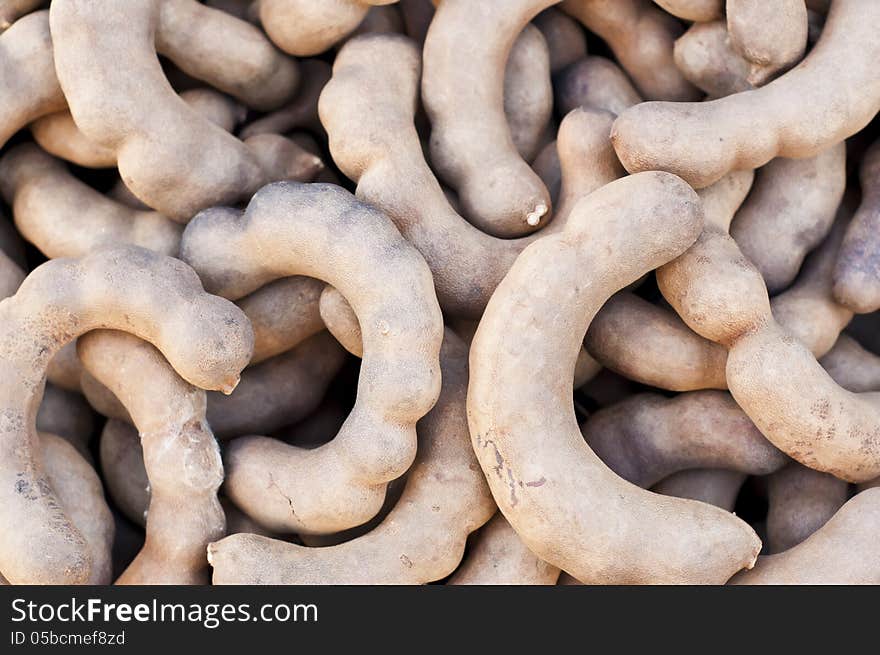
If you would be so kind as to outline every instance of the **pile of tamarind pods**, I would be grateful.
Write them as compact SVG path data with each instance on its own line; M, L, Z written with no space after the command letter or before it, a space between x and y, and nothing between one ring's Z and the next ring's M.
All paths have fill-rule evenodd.
M868 0L144 0L0 0L0 514L0 582L14 584L880 584L880 106L880 1Z

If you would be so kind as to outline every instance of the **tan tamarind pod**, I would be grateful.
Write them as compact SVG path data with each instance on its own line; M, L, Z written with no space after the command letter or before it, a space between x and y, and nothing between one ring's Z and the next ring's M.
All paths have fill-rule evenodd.
M679 175L695 188L708 186L731 170L760 167L775 157L800 158L813 156L862 129L880 111L880 80L873 65L880 57L880 43L873 27L880 19L880 4L869 0L836 0L832 6L821 38L811 52L799 65L765 86L704 103L676 103L648 102L628 109L615 122L611 138L620 160L628 171L665 170Z
M328 330L341 345L350 353L359 358L363 357L362 335L358 318L349 304L339 291L328 285L321 294L319 306L320 316Z
M236 390L230 395L209 392L207 399L207 419L216 437L221 440L248 434L265 434L303 418L316 408L321 401L331 381L344 362L345 354L332 337L320 331L292 349L246 369Z
M205 294L196 274L182 262L133 246L100 249L80 259L55 259L33 270L15 295L0 302L0 349L5 355L0 361L0 400L3 414L12 418L2 426L3 437L0 441L0 489L6 490L0 506L0 523L17 525L17 529L0 533L0 570L12 583L85 582L91 577L91 564L85 541L62 508L45 475L36 446L35 416L42 392L46 366L64 344L89 330L105 328L126 330L155 343L182 376L200 387L232 391L251 353L253 336L245 316L228 301Z
M849 497L849 484L832 476L793 462L768 477L767 552L771 554L785 551L797 545L819 529L842 507Z
M640 103L642 99L624 72L612 61L600 56L587 56L571 65L559 74L555 87L555 98L559 112L564 115L580 106L589 106L608 111L616 115L633 105Z
M795 65L803 56L807 45L808 27L807 11L804 0L782 0L771 3L760 0L727 0L726 5L727 26L733 48L752 64L748 80L756 86Z
M245 139L251 136L264 133L284 134L294 129L305 128L317 134L324 132L318 116L318 99L323 88L331 77L331 66L325 62L317 59L306 59L299 63L302 80L293 99L283 107L265 116L250 123L241 130L240 138Z
M27 275L16 262L4 252L0 251L0 299L8 297L15 293Z
M857 313L867 313L880 309L880 164L880 139L866 151L861 163L860 172L862 199L844 238L834 270L834 296L842 303Z
M748 475L735 471L730 471L722 469L692 469L678 472L660 481L651 489L656 493L695 500L708 503L732 512L735 506L738 494Z
M704 22L713 20L721 17L724 12L724 0L654 0L655 3L671 14L681 19L698 22Z
M544 35L549 51L551 73L555 75L571 64L582 59L587 56L587 48L586 35L580 25L571 17L558 9L551 7L538 14L532 22Z
M841 142L811 158L799 159L775 159L757 171L752 191L737 213L731 226L730 233L744 254L761 272L770 293L775 294L787 287L795 278L807 253L821 243L831 228L846 185L846 143Z
M768 442L726 392L705 390L683 393L673 398L647 393L640 394L594 413L581 426L586 442L597 456L619 476L641 487L649 488L675 472L697 468L717 468L755 475L766 475L783 467L789 459Z
M109 417L100 436L99 453L101 469L108 493L116 506L127 518L140 527L145 525L151 496L149 479L144 465L143 450L137 429L128 422Z
M874 584L880 583L880 558L877 554L878 543L877 534L880 527L880 489L869 489L858 494L845 503L829 521L800 544L782 553L760 557L752 570L740 573L731 580L732 584Z
M373 33L404 33L404 26L402 17L396 4L397 0L388 0L394 4L375 4L368 9L364 17L358 25L351 33L349 38L362 34Z
M251 322L254 332L254 353L250 363L254 365L287 351L325 328L319 312L319 300L325 284L310 277L294 276L272 282L235 302Z
M36 427L38 432L48 432L59 436L72 444L87 461L92 461L88 445L95 429L95 422L93 413L91 408L81 394L66 390L55 386L47 383L36 418Z
M209 558L214 568L213 584L421 584L440 579L450 574L460 562L468 534L486 522L496 510L481 471L476 467L469 437L466 412L467 374L467 346L447 329L440 356L443 384L437 404L419 423L419 448L415 462L409 471L402 496L386 519L371 531L351 541L324 548L306 548L251 535L237 535L222 540L209 546Z
M205 419L206 403L205 391L189 384L180 377L155 347L133 335L118 331L96 330L78 338L77 350L85 369L114 393L130 414L141 438L144 465L149 482L150 502L146 522L146 540L143 549L116 582L120 584L202 584L207 582L204 550L207 544L225 533L225 516L217 498L217 491L223 480L223 468L218 446Z
M57 387L70 391L81 393L80 379L83 371L77 355L75 341L71 341L60 349L56 355L49 363L47 369L47 380Z
M80 383L83 394L93 409L103 416L133 425L133 420L125 407L108 388L87 371L83 370Z
M659 9L648 0L565 0L560 6L562 10L577 18L583 25L603 39L608 45L641 94L647 99L678 101L694 100L701 94L682 75L676 67L673 58L673 44L683 29L676 20Z
M476 3L465 0L444 0L435 13L426 37L423 53L422 99L431 124L430 150L433 169L458 193L466 217L477 227L493 236L511 238L532 232L547 221L551 207L549 192L517 151L504 114L504 69L514 42L531 19L558 0L511 0Z
M613 181L578 202L563 234L542 238L523 252L493 295L479 326L471 350L471 378L468 391L468 415L473 446L500 509L527 546L542 559L589 583L718 583L753 563L761 544L750 527L732 515L702 503L651 494L616 476L589 448L577 428L569 383L579 346L594 315L611 294L684 251L700 233L704 216L699 198L685 183L670 174L651 172ZM498 384L498 380L516 381L513 387Z
M301 57L317 55L327 50L353 32L365 18L371 6L391 4L397 0L329 0L318 2L311 0L259 0L259 15L262 25L269 37L276 45L287 53Z
M358 183L357 196L389 215L403 235L419 249L433 272L438 298L443 309L453 316L479 317L491 294L520 251L536 237L513 240L495 239L468 224L451 206L425 160L413 120L418 96L419 52L412 42L400 36L374 35L350 40L336 57L333 77L322 93L319 110L330 139L330 152L344 174ZM568 202L618 177L621 170L607 139L612 117L604 111L579 110L567 116L560 126L559 149L564 188L562 194ZM566 219L562 208L540 235L562 230ZM409 181L405 186L394 182L403 176Z
M246 138L244 143L252 153L269 180L291 180L307 182L312 180L325 168L321 158L310 152L292 140L280 135L265 133L256 135Z
M15 21L41 7L46 3L45 0L0 0L0 32L9 28Z
M823 357L819 361L828 374L840 385L850 391L856 392L873 391L880 391L880 357L863 348L856 340L845 334L841 334L832 349Z
M560 570L554 566L543 561L530 551L499 511L487 524L472 534L468 541L468 549L462 562L446 584L453 585L554 585L560 576Z
M416 249L403 238L389 218L334 185L278 183L265 186L252 199L245 213L220 208L204 211L185 230L181 249L182 257L196 268L208 288L232 299L238 298L275 279L295 275L315 277L335 286L351 304L362 326L364 352L355 407L338 436L325 446L312 450L284 447L283 460L262 441L254 438L229 451L227 495L247 513L267 527L281 531L326 533L339 531L368 520L381 507L387 482L400 476L412 464L416 448L415 423L435 404L440 384L437 359L442 335L442 317L434 292L431 272ZM260 507L242 506L235 492L240 463L247 462L257 474L261 484L266 485L266 470L275 470L282 460L290 501L278 494L258 498Z
M718 98L753 89L754 85L748 80L752 64L733 49L725 20L718 20L707 22L697 22L675 41L674 58L676 65L687 80L713 98Z
M98 248L110 245L133 244L173 257L178 251L182 226L154 211L143 211L129 208L99 193L73 176L62 162L48 155L35 145L27 143L12 148L0 160L0 191L12 207L16 224L22 235L49 258L83 256Z
M505 67L503 94L504 100L503 105L510 135L517 152L525 161L531 161L536 155L541 145L541 139L552 115L553 109L553 90L551 82L550 57L547 42L539 29L528 23L512 45Z
M16 21L13 26L0 34L0 97L4 98L0 106L0 148L16 132L35 119L65 109L65 99L55 73L52 42L49 29L49 11L37 11Z

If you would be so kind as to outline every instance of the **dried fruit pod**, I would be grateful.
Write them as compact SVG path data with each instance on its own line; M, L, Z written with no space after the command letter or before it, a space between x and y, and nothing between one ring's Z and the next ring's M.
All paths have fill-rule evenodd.
M100 436L99 453L101 469L108 493L116 506L129 520L142 527L146 524L147 513L151 497L149 480L144 464L143 451L138 431L129 422L109 417Z
M435 13L424 44L424 74L422 78L422 99L432 127L430 142L431 159L434 169L458 193L466 218L483 231L498 237L516 237L532 232L548 220L551 204L549 194L541 181L517 152L504 113L504 70L514 42L531 19L558 0L508 0L504 2L474 3L467 0L444 0Z
M617 115L629 107L641 103L642 99L624 72L612 61L600 56L587 56L571 65L559 74L555 84L555 95L558 111L564 115L582 106L589 106L599 109L603 109Z
M874 62L880 59L880 43L873 28L880 18L880 4L869 0L836 0L831 9L820 40L801 64L763 87L703 103L645 103L629 109L618 118L612 132L612 140L620 160L628 171L665 170L679 175L695 188L708 186L730 171L760 167L775 157L800 158L813 156L862 129L880 111L880 79L876 74Z
M780 72L786 70L798 62L803 56L807 45L808 27L807 9L803 0L782 0L772 3L755 0L727 0L726 7L727 26L733 48L752 64L748 78L753 85L760 85Z
M880 159L880 140L868 149L863 158L860 170L862 200L844 239L834 271L834 295L839 301L858 313L867 313L880 309L880 266L878 262L880 250Z
M350 305L338 290L328 285L321 294L319 306L320 316L328 330L341 345L350 353L359 358L363 358L363 349L361 328L357 317Z
M673 59L673 45L682 28L676 20L653 6L649 0L565 0L560 6L562 10L574 16L590 30L606 41L623 68L629 75L642 95L647 99L679 101L694 100L701 94L679 72Z
M858 494L851 499L822 527L801 543L785 552L760 558L752 570L740 573L731 580L733 584L880 584L880 558L877 554L878 542L876 537L880 524L880 489L869 489Z
M0 32L9 28L11 25L22 17L39 8L45 4L45 0L0 0Z
M528 23L513 43L505 67L503 92L504 96L504 111L508 128L516 150L525 161L530 161L536 156L553 111L553 90L551 82L550 57L547 42L538 28Z
M183 381L156 348L133 335L118 331L98 330L79 337L76 349L85 369L113 392L130 414L141 437L143 460L149 483L150 501L146 522L146 541L138 555L117 580L118 584L205 584L208 579L204 552L207 544L225 533L225 516L217 498L217 491L223 480L223 468L217 443L205 419L206 392Z
M95 419L91 408L82 395L55 386L47 383L36 418L36 428L38 432L50 433L59 436L72 444L88 463L92 460L89 450L89 443L95 430Z
M539 14L531 21L541 32L544 36L549 50L551 73L555 75L571 64L587 56L587 44L585 32L577 22L565 13L551 6Z
M676 65L687 80L715 99L751 89L755 86L748 80L751 68L750 62L737 53L732 46L726 23L722 20L714 20L710 22L699 22L694 24L680 37L676 40L674 48L674 58Z
M735 517L704 504L651 494L615 476L586 445L576 427L569 382L581 340L593 316L610 295L686 249L700 233L703 212L697 195L673 175L653 171L612 182L578 202L563 234L543 238L524 251L493 295L477 331L471 350L471 379L468 395L468 414L473 446L499 507L526 545L541 558L563 569L584 582L692 582L717 583L753 563L761 543L747 525ZM514 388L496 383L501 379L518 381Z
M829 375L839 384L850 391L856 392L873 391L880 391L880 357L863 348L856 340L845 334L841 334L834 346L819 362Z
M793 462L768 477L767 549L769 554L784 552L802 542L818 530L842 507L849 497L849 484L832 476Z
M831 228L846 185L846 143L841 142L811 158L799 159L777 158L757 171L751 193L737 213L731 226L730 233L742 251L755 265L761 273L771 294L779 293L794 280L806 255L823 240Z
M724 11L724 0L654 0L655 3L671 14L679 18L686 20L698 22L710 21L721 17Z
M182 376L200 387L231 391L251 353L252 333L244 315L228 301L206 294L194 272L182 262L131 246L100 250L78 260L58 259L43 264L30 274L16 294L0 303L0 347L6 355L0 362L0 398L8 421L3 425L1 487L7 491L0 506L0 521L18 528L0 533L0 570L12 583L83 583L90 579L92 566L86 542L64 511L43 471L37 448L35 418L48 362L66 342L90 330L104 328L127 330L156 344Z
M47 380L54 385L65 390L81 393L80 379L82 374L82 368L76 353L76 345L75 340L63 346L49 364L47 368Z
M695 500L708 503L732 512L735 506L738 494L747 476L742 473L720 469L691 469L676 473L655 484L652 490L656 493Z
M696 468L717 468L755 475L765 475L782 468L789 459L768 442L728 394L720 391L696 391L669 398L650 393L638 394L593 414L580 426L586 441L595 454L620 477L647 489L675 472Z
M307 548L252 535L232 536L209 546L209 557L214 568L213 584L421 584L440 579L450 574L460 562L468 534L486 522L496 510L483 477L475 463L468 432L466 412L467 375L467 346L447 328L440 356L443 384L437 404L419 423L419 445L417 459L408 473L402 496L385 520L369 532L351 541L324 548Z
M561 571L556 567L543 561L528 549L501 513L499 511L487 524L471 535L468 542L468 548L465 558L446 584L453 585L552 585L557 583Z
M416 443L415 424L435 403L440 384L437 360L442 334L442 318L427 265L415 249L406 242L387 217L334 185L278 183L263 188L253 197L244 215L234 210L218 208L201 213L185 230L180 254L197 269L208 288L229 298L238 298L275 279L295 275L312 276L334 285L349 300L363 328L364 358L361 367L357 402L346 424L334 440L319 449L305 450L273 444L271 440L251 439L247 449L241 439L227 461L229 497L256 520L273 530L324 533L339 531L366 521L380 509L387 482L400 476L414 460ZM246 481L245 464L263 489L270 470L278 480L279 450L283 450L285 494L251 497L259 507L246 506L234 490L238 472Z

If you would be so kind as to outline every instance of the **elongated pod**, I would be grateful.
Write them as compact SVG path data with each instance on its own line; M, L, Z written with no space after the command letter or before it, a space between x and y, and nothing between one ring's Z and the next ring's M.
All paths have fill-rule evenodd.
M359 358L363 357L362 333L357 317L349 304L338 290L328 285L321 294L319 309L321 317L328 330L341 345L349 352Z
M540 240L525 250L493 295L474 338L471 353L471 379L468 395L468 413L473 445L498 506L525 543L540 558L562 568L584 582L692 582L717 583L754 562L760 542L746 524L723 511L703 504L650 494L614 475L582 440L571 403L570 381L581 340L595 313L611 294L688 248L703 227L700 200L688 186L670 174L652 172L617 180L579 201L564 232ZM499 385L497 380L516 380L515 386Z
M727 26L734 49L752 64L748 80L757 86L774 75L791 67L802 58L807 45L808 27L807 9L803 0L781 0L771 3L760 0L727 0L726 7Z
M422 98L432 126L430 141L431 160L435 170L458 193L465 215L473 224L491 235L508 238L528 234L547 221L551 205L550 196L540 179L517 152L504 113L504 70L512 45L528 22L542 10L554 4L558 0L511 0L474 3L467 0L444 0L435 13L424 44L424 75L422 79Z
M587 56L569 66L555 78L555 98L558 111L564 115L580 106L589 106L599 109L603 109L617 115L629 107L642 102L642 98L633 86L626 74L612 61L600 56Z
M508 127L516 150L525 161L530 161L537 155L553 111L553 101L548 44L538 28L528 23L519 35L511 48L505 68L504 85L504 109Z
M131 246L100 250L78 260L57 258L33 270L14 296L0 302L0 400L5 419L0 426L0 487L5 495L0 503L0 522L18 527L0 534L0 569L11 582L84 582L90 578L91 564L84 539L68 518L46 478L39 455L34 423L48 363L64 344L89 330L102 328L121 329L155 343L179 374L191 383L204 388L232 391L251 354L253 336L245 316L228 301L206 294L193 270L181 262L137 247ZM39 553L31 547L35 543L45 544Z
M549 50L551 73L555 75L571 64L587 56L587 45L585 32L575 20L555 7L551 7L538 14L532 22L541 32L544 36Z
M150 484L144 464L143 450L137 429L127 422L109 417L100 436L99 453L101 469L108 493L117 508L130 520L141 527L145 525L150 499Z
M679 175L695 188L709 186L730 170L760 167L775 157L801 158L813 156L862 129L880 111L880 78L876 74L874 62L880 59L880 43L873 28L880 20L880 5L872 0L835 0L819 42L800 64L766 86L705 103L679 103L649 102L630 108L619 117L612 132L612 141L623 165L630 171L665 170Z
M333 185L278 183L267 186L254 196L244 214L227 208L204 211L186 228L180 255L197 270L209 289L230 298L239 298L273 280L295 274L319 278L335 286L351 304L362 326L364 349L357 403L336 439L315 450L296 449L287 453L284 474L296 482L289 499L276 493L260 499L259 507L241 507L260 523L277 530L324 533L342 530L367 520L381 508L386 483L400 476L411 465L416 449L415 422L433 406L440 388L438 355L442 333L442 319L428 266L385 215ZM275 468L275 452L255 440L252 455L243 446L230 453L227 465L231 481L245 461L257 471Z

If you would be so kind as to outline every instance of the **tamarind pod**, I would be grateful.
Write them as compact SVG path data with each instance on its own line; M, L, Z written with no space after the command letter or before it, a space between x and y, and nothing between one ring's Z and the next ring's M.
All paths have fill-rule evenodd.
M733 512L740 489L748 476L742 473L720 469L691 469L678 472L665 478L655 485L652 490L657 493L695 500L708 503L731 512Z
M536 15L532 22L541 32L544 36L549 50L551 73L555 75L571 64L587 56L587 44L585 32L578 23L568 15L553 6Z
M757 86L779 73L788 69L802 59L807 45L808 29L807 9L803 0L783 0L770 4L756 0L727 0L726 7L727 25L732 47L751 63L748 80Z
M548 45L540 30L533 25L527 24L513 44L505 66L504 83L504 111L511 137L517 152L526 161L530 161L536 156L553 111L553 93Z
M724 0L654 0L655 3L671 14L681 19L698 22L710 21L722 16L724 11Z
M95 420L90 406L80 394L57 387L51 384L46 384L35 422L37 431L54 434L71 443L88 463L92 460L89 451L89 443L95 428Z
M144 464L142 447L138 431L129 422L109 417L100 436L99 453L101 469L108 493L116 506L132 522L142 527L145 525L151 496L150 484Z
M82 393L80 381L83 370L76 354L76 343L72 341L62 347L56 355L49 363L47 369L47 381L59 388L78 393Z
M555 84L555 99L559 113L564 115L581 106L589 106L611 112L616 116L629 107L643 101L624 72L612 61L600 56L587 56L569 66L560 73Z
M725 20L720 19L709 22L697 22L675 41L674 58L676 65L686 79L714 99L753 89L754 85L748 80L752 65L733 48Z
M856 340L842 332L834 346L819 362L829 375L840 385L850 391L856 392L873 391L880 391L880 357L863 348Z

